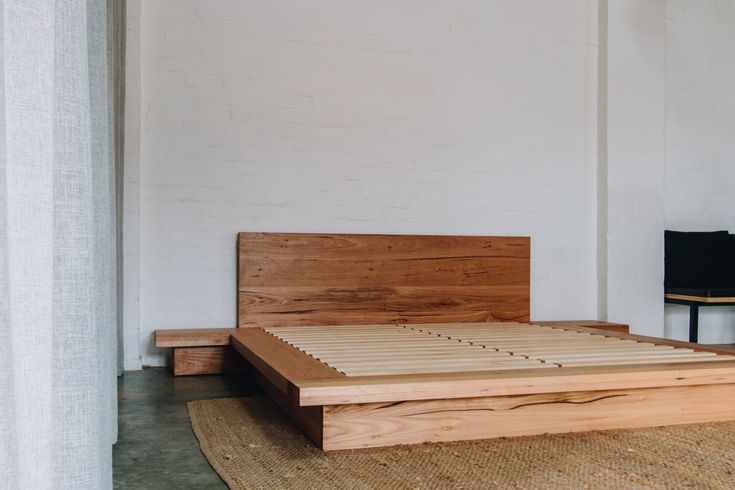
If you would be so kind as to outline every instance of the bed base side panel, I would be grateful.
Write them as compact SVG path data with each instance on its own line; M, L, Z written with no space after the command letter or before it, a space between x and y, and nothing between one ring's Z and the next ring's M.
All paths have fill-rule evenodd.
M477 398L340 405L325 406L323 412L323 450L333 450L466 440L599 430L620 429L735 420L735 384L682 386L625 390L591 391Z

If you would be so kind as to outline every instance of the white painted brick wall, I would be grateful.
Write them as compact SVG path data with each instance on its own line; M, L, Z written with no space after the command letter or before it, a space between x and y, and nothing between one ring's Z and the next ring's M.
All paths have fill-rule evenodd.
M141 0L127 0L126 45L125 122L124 155L123 224L122 263L123 287L122 324L123 364L124 370L134 370L142 368L140 328L140 151L140 133L141 127L140 107L141 103L140 90L140 54Z
M608 253L607 282L608 320L629 323L632 332L657 336L663 335L663 234L664 114L665 6L663 0L617 0L608 2L608 117L607 121L608 153L607 165L608 197Z
M596 223L594 142L596 68L594 2L585 0L433 1L163 0L142 3L140 197L140 334L144 364L161 364L164 358L153 348L151 332L156 328L234 325L235 319L235 233L241 230L532 235L532 314L534 318L590 318L596 315L595 239Z
M667 47L666 68L666 137L665 219L667 229L696 231L725 229L735 233L735 0L668 0L666 12ZM728 307L700 308L700 341L708 343L735 343L735 309ZM683 339L688 337L688 308L679 306L666 306L666 336Z

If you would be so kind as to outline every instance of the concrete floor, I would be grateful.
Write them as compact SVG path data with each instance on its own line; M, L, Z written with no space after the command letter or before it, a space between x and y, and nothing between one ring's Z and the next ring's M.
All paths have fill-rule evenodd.
M244 396L261 392L250 381L246 375L200 376L174 378L167 368L153 368L140 371L126 372L118 381L119 432L118 442L113 449L113 480L115 489L227 489L226 485L211 468L200 451L198 442L192 431L189 421L186 403L191 400Z

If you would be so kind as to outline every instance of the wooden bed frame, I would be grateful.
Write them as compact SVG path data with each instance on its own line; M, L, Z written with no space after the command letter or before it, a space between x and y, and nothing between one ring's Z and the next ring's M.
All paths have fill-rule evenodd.
M600 323L606 330L586 327L600 322L537 322L530 326L530 241L528 237L489 237L240 233L238 239L238 329L157 330L156 345L174 348L174 371L182 374L246 370L321 449L329 450L552 433L735 420L735 351L628 334L625 325Z

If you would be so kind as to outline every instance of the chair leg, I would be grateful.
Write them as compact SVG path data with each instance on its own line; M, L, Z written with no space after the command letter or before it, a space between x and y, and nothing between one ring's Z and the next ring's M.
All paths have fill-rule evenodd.
M697 343L698 339L698 305L690 305L689 331L689 342Z

